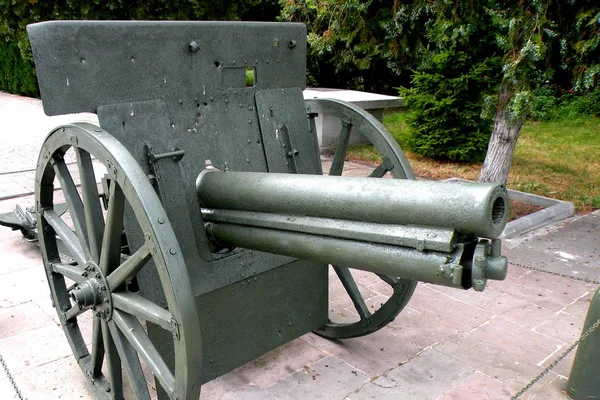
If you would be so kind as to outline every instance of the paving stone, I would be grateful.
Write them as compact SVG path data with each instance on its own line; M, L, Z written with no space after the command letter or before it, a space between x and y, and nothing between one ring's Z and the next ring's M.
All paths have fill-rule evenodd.
M332 357L326 357L307 367L278 382L272 386L266 389L269 394L278 399L284 400L313 399L331 400L344 398L349 394L355 391L367 381L367 377L363 374L342 361Z
M475 373L440 397L439 400L461 400L466 398L482 400L501 400L510 399L511 395L511 390L505 385L497 380L478 372Z
M463 364L481 372L490 377L502 382L509 387L515 392L519 390L524 386L534 377L543 371L543 367L538 366L525 360L517 355L504 351L493 345L473 338L472 334L466 335L455 335L434 346L436 350L456 360L457 363Z
M337 277L333 277L335 278L330 278L329 285L329 300L343 308L353 307L353 304L347 292ZM379 294L365 286L357 282L357 286L363 298L363 299L367 300L378 295Z
M590 305L591 300L596 290L589 290L585 295L581 297L575 302L565 307L564 312L577 317L585 319Z
M549 320L541 324L533 330L563 342L568 345L576 341L580 336L584 321L582 318L576 317L563 312L560 312Z
M4 239L0 239L0 276L13 272L21 271L34 266L39 267L30 270L30 274L40 274L44 277L44 270L41 268L42 264L39 247L35 243L31 243L23 240L20 231L11 231L4 227L0 227L3 233L11 233L10 237Z
M538 392L542 389L554 379L558 376L551 371L541 378L531 387L522 394L518 399L530 399ZM533 380L537 376L532 376L528 383ZM518 393L525 388L524 384L523 387L519 388ZM517 393L513 394L516 395Z
M410 302L410 307L437 320L443 320L445 324L453 327L462 332L467 332L482 324L494 315L488 313L481 309L468 304L436 291L423 285L419 285Z
M447 325L442 321L437 320L428 315L424 314L409 307L405 307L403 311L397 316L395 320L388 324L387 329L401 340L407 340L417 345L422 349L430 346L452 335L458 333L458 329Z
M243 391L239 390L233 390L229 392L225 393L219 397L213 397L213 399L224 400L237 400L241 399L248 400L278 400L271 395L265 390L259 388L251 387L246 387ZM201 399L211 400L211 396L206 396L202 395Z
M237 369L237 373L251 384L261 388L267 387L301 369L305 366L310 365L327 355L302 339L298 338L252 361Z
M237 370L233 370L203 385L201 389L201 400L216 400L224 398L225 396L229 396L234 399L236 394L239 398L243 398L243 393L251 388L250 383L243 376L239 374Z
M0 309L0 340L17 334L35 329L41 328L47 325L54 325L52 319L44 312L32 302L28 302L16 306Z
M506 352L514 354L534 364L540 363L552 356L558 351L564 348L563 343L549 337L525 328L501 318L496 318L469 334L475 339L480 340L493 345Z
M8 379L5 378L4 371L1 367L0 369L0 395L2 399L7 400L19 400L17 395Z
M405 362L419 352L420 347L408 341L400 340L385 329L383 329L366 336L342 340L333 340L325 339L312 333L303 336L302 339L314 346L358 369L369 377L372 378L382 374L392 368Z
M506 295L501 299L503 308L509 308L497 313L500 317L523 327L531 329L549 320L555 316L556 312L548 310L540 306L521 299ZM492 306L490 311L494 310Z
M338 323L352 323L356 322L361 319L357 313L353 312L349 309L345 309L330 301L329 304L329 318L331 322Z
M502 286L494 285L498 290L540 306L551 311L559 311L586 293L590 290L591 284L587 284L539 272L533 272L520 278L516 284Z
M17 373L31 369L37 366L51 362L72 354L70 347L64 337L62 330L54 325L38 329L24 332L0 340L0 353L13 373Z
M388 284L382 281L378 282L376 282L368 286L369 289L372 290L378 294L388 297L392 296L393 292L393 288Z
M2 275L0 282L0 308L8 307L27 302L35 298L44 297L49 299L49 290L45 274L42 269L38 267L37 270L33 268L27 268Z
M59 400L69 399L92 400L94 397L87 382L85 380L82 372L73 357L66 357L32 368L26 372L15 375L15 379L25 398L30 399ZM43 397L37 394L43 393Z
M551 382L536 390L532 390L533 393L528 397L524 398L532 400L571 400L571 398L564 393L564 389L566 385L567 379L560 377L555 377Z
M597 267L586 264L587 259L570 260L560 257L552 251L545 251L532 247L526 248L522 247L518 247L507 252L507 256L510 261L514 261L528 266L552 272L555 272L585 278L594 279L598 279L600 275ZM515 266L514 268L520 268Z
M423 398L409 392L408 389L398 385L394 385L390 387L382 386L378 385L376 380L368 383L355 392L348 395L344 400L400 400L398 399L407 400L423 400Z
M490 302L503 295L503 293L491 287L487 287L483 292L479 292L472 290L462 290L443 286L428 284L424 284L429 288L466 303L475 307L482 308Z
M407 388L409 392L425 399L435 399L449 390L473 374L475 370L463 364L457 363L456 360L434 349L429 349L420 354L419 356L385 374L390 379L400 385Z
M570 374L576 352L576 348L572 351L555 366L551 371L558 375L564 377L568 377ZM557 354L545 361L540 367L545 368L549 366L557 359L559 355L566 351L566 349L562 350Z
M600 257L600 244L596 235L584 235L584 236L570 242L568 246L548 246L548 243L539 243L534 242L527 246L523 246L508 250L505 252L509 260L514 261L529 266L545 270L594 280L600 279L600 265L597 264ZM588 236L593 236L593 240L588 238ZM594 241L589 244L590 240Z
M600 229L600 213L592 213L584 217L580 217L576 219L569 223L569 228L575 230L580 231L585 233L589 233L595 230Z
M43 311L52 321L55 325L60 326L60 321L59 321L56 309L53 307L52 302L49 295L47 298L41 297L43 298L37 298L30 301Z
M379 282L383 282L377 274L371 272L353 269L352 268L351 272L356 282L364 286L369 287L374 284Z

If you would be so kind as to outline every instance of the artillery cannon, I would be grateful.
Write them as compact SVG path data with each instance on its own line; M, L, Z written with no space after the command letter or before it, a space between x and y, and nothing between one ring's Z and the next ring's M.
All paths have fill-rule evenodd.
M97 113L101 127L80 123L58 127L49 134L41 149L36 176L36 208L40 245L55 308L74 355L98 398L123 398L123 369L136 399L150 398L144 371L155 377L159 398L197 399L202 384L311 330L330 338L349 338L373 333L394 319L410 299L417 280L464 289L484 290L487 279L504 279L507 266L497 239L507 220L507 197L503 185L417 182L402 151L380 123L360 108L335 100L302 100L305 77L306 30L302 24L188 22L86 22L60 21L28 26L45 113L53 115L84 111ZM341 177L351 129L358 129L380 152L382 163L366 178ZM328 176L323 176L315 129L316 107L340 117L340 135ZM328 314L328 267L331 263L358 312L358 321L336 322ZM369 311L348 267L374 272L394 292L378 310ZM104 168L103 190L97 189L97 167ZM57 209L63 198L69 210L63 215ZM85 338L83 322L88 321L90 337Z

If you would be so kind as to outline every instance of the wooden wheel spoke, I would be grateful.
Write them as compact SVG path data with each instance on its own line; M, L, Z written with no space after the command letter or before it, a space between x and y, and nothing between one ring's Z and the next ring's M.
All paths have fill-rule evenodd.
M144 360L155 376L161 384L164 390L169 394L174 393L175 378L164 361L148 337L145 331L139 322L134 316L115 310L113 314L113 320L124 336Z
M107 323L101 321L102 338L103 340L108 376L111 387L111 395L113 399L123 399L123 387L122 380L121 361L117 349L113 340Z
M84 251L79 239L62 219L58 215L54 210L43 210L43 216L70 252L70 256L81 266L86 264Z
M371 314L363 298L349 269L344 267L333 266L334 269L339 278L347 292L361 318L361 320L369 317Z
M124 334L123 329L120 328L114 319L115 313L112 320L108 322L109 329L124 368L131 386L134 396L138 400L150 400L150 396L139 358L134 347ZM131 328L129 327L124 327L125 331Z
M112 294L112 301L115 308L142 319L160 326L164 329L171 331L174 329L173 321L171 313L167 310L144 298L136 294L129 292L118 292Z
M103 321L99 318L93 318L92 343L91 360L92 366L92 376L98 377L102 375L102 366L104 357L105 349L103 339L102 325Z
M53 167L57 178L60 183L68 208L75 231L81 242L84 255L88 259L90 254L89 247L89 243L83 203L75 185L72 177L63 159L58 160L53 160Z
M77 283L80 283L84 281L84 275L83 277L84 270L79 265L75 265L58 263L52 263L51 268L53 272L60 274L69 279Z
M102 243L102 238L104 227L104 221L98 193L96 179L90 154L80 148L76 148L75 152L79 169L81 185L82 198L84 206L84 212L87 229L87 234L89 239L90 255L95 262L98 262Z
M135 277L140 270L144 267L151 256L150 250L147 244L144 244L120 266L108 275L107 279L109 287L113 290Z
M352 121L350 116L343 114L341 117L341 121L342 125L339 137L337 143L334 158L332 164L330 168L329 175L338 176L342 175L346 154L352 129Z
M105 227L103 235L99 266L104 274L108 274L118 266L120 262L121 246L121 240L123 225L123 220L125 204L125 197L120 187L115 180L112 180L110 185L109 194L109 203Z

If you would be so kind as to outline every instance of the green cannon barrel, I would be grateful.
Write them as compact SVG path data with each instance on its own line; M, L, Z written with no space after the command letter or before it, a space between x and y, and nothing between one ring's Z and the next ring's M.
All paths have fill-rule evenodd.
M505 279L507 268L506 258L500 255L500 242L476 237L496 238L501 232L506 222L506 192L503 185L425 182L401 180L282 174L227 172L208 169L200 174L197 180L198 197L207 235L216 248L246 248L420 281L458 288L483 290L488 279Z
M247 211L350 220L387 224L431 226L454 229L460 233L493 239L500 235L507 221L507 194L503 184L490 184L458 183L328 176L241 172L224 172L216 170L205 170L199 175L196 183L200 205L205 208Z

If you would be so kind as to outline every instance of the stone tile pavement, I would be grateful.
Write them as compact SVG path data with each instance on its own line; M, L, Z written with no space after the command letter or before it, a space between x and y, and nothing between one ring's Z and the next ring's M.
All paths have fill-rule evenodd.
M30 194L34 192L35 171L38 153L45 138L51 129L59 125L77 121L98 124L96 115L87 113L49 117L44 114L40 100L8 94L0 91L0 199L13 196Z
M355 400L378 399L508 399L537 375L579 337L589 301L597 285L511 265L507 279L501 282L491 281L484 292L460 291L421 283L405 310L388 326L369 336L341 341L324 339L311 333L303 336L203 386L201 399L292 399ZM91 399L85 379L71 354L49 299L49 293L37 246L22 240L19 233L0 227L0 352L25 398L32 399ZM578 217L505 241L504 252L514 262L572 276L600 279L600 211ZM0 93L0 134L4 151L0 171L35 168L37 153L21 147L25 144L38 145L49 128L40 136L24 139L33 131L20 128L23 121L33 121L39 118L39 104L34 101ZM563 390L573 358L572 353L524 395L522 399L564 399ZM389 287L369 274L355 271L355 277L369 307L376 307L390 295ZM356 311L333 273L330 282L330 312L341 319L356 317ZM16 186L0 201L0 213L12 210L15 204L33 204L32 196L12 197L10 193L21 194ZM0 399L17 399L5 372L0 371ZM360 174L371 170L362 164L348 164L349 174ZM7 114L19 113L22 107L32 107L18 119ZM25 185L19 176L14 185ZM14 142L15 150L5 140Z

